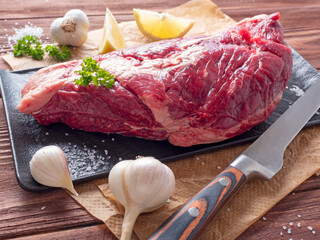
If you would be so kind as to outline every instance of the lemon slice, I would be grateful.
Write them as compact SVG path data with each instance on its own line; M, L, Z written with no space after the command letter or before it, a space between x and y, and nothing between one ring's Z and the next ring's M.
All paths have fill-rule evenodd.
M170 39L175 38L182 37L191 29L195 22L192 20L180 17L176 17L172 15L165 13L160 13L152 11L139 9L133 9L135 20L140 31L146 36L154 40Z
M103 33L100 41L99 48L99 53L105 53L119 49L122 49L126 47L124 40L122 36L116 20L108 8L106 8L106 12L103 30Z

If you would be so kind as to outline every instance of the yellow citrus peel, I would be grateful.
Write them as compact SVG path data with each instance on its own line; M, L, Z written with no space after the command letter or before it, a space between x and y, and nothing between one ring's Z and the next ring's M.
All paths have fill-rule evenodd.
M98 50L101 54L116 50L125 48L127 46L126 45L121 33L116 20L108 8L107 7L106 12L105 19L103 29L103 33L100 42L99 46L99 50Z
M165 13L159 13L154 11L139 9L133 9L134 18L140 31L146 36L156 41L157 40L169 39L182 37L192 28L194 24L193 20L175 16Z

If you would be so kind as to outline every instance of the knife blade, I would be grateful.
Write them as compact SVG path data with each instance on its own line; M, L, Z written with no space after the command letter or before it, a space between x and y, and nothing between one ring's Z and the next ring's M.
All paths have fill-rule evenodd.
M201 190L166 221L148 240L156 240L195 239L205 228L212 220L223 206L239 189L248 179L260 177L269 180L282 168L284 152L288 145L320 107L320 81L316 81L320 76L315 76L308 82L314 82L302 96L288 109L253 143L241 154L222 172L211 182Z

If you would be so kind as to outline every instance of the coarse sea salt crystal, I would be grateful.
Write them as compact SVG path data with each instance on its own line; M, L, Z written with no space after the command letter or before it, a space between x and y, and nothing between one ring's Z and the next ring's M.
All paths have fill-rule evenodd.
M103 160L107 160L111 158L111 156L101 155L103 152L95 150L89 148L91 147L86 148L82 148L82 146L73 145L68 143L68 145L64 146L63 149L67 157L68 163L70 169L70 173L73 179L81 177L90 176L98 171L102 171L107 169L107 162Z
M285 226L281 227L285 230L288 228Z
M291 222L289 224L290 226L294 226L292 225L295 223Z
M310 231L314 229L310 226L307 227Z
M298 221L297 225L300 229L301 226L301 223L299 222Z
M304 93L303 89L302 89L295 85L292 85L292 86L289 90L295 93L296 95L296 96L300 97L300 96L304 95Z
M24 28L17 28L13 31L15 31L15 34L12 36L8 37L8 43L17 43L19 39L20 39L28 35L30 35L34 36L38 38L41 38L43 35L43 29L39 27L27 25L26 24Z
M265 222L267 219L266 217L262 217L262 218Z

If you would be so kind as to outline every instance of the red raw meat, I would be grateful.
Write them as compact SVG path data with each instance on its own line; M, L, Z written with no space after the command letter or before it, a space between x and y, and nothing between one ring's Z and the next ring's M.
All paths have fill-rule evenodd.
M218 142L238 135L267 119L279 103L292 69L292 51L284 44L282 27L279 22L279 13L269 15L261 15L244 20L214 36L203 36L163 41L117 51L94 57L102 67L115 76L116 82L112 89L91 85L84 87L76 85L73 80L80 77L75 71L81 68L81 61L73 61L44 68L32 76L22 91L22 99L18 107L21 112L33 115L43 126L58 122L62 122L74 128L92 132L117 133L130 136L134 136L157 140L168 139L171 144L181 146Z

